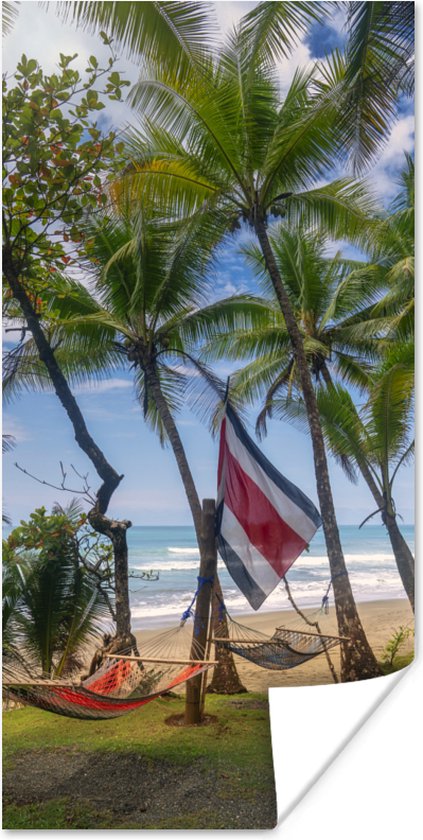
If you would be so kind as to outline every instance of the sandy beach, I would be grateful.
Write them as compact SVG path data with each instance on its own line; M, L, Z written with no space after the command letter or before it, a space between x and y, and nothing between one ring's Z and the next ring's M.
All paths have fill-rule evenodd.
M240 657L236 657L236 662L242 682L249 691L265 692L269 687L325 684L333 682L325 655L320 655L310 661L290 670L280 671L271 671L254 665ZM368 639L377 657L380 658L386 645L400 625L414 626L414 617L407 599L393 599L358 603L357 607ZM271 636L277 626L307 631L307 627L294 610L285 610L280 612L270 612L235 616L238 622ZM329 615L309 611L305 611L311 620L318 620L322 633L337 635L336 611L332 605ZM188 642L189 636L192 632L192 623L184 629L179 644L175 639L174 655L181 655ZM141 647L160 631L157 627L153 630L137 630L136 635ZM329 651L336 670L339 675L340 655L338 646ZM414 649L412 635L401 649L400 653L404 654Z

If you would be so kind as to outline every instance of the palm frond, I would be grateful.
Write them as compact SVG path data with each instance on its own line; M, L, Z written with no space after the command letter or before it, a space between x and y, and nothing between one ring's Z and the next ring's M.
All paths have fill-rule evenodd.
M87 0L80 2L64 2L59 4L58 13L66 20L71 20L91 32L96 33L101 29L106 30L128 57L139 60L159 56L162 64L174 67L178 65L180 71L199 61L216 36L217 30L213 15L213 8L211 4L195 2L111 2L93 3Z
M2 5L2 31L3 37L11 32L14 26L16 20L19 14L19 9L20 3L16 0L13 3L9 0L3 0Z

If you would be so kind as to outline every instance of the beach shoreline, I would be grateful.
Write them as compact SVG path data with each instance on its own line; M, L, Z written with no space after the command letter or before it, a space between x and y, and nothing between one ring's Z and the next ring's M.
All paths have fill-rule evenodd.
M264 692L270 687L287 686L314 685L332 683L333 679L325 655L321 655L295 668L283 671L273 671L256 666L239 656L235 657L236 665L242 682L249 691ZM357 602L357 608L370 644L377 658L381 658L386 645L400 626L414 626L414 617L408 600L404 598ZM316 628L308 627L293 609L276 612L244 613L236 616L236 621L271 637L276 627L282 626L292 629L314 632ZM337 625L335 609L332 605L328 615L315 610L305 609L305 613L311 620L318 621L322 634L337 635ZM144 626L133 630L141 649L156 635L170 630L171 626L167 623L148 628L147 619ZM175 655L180 655L192 632L192 622L188 622L182 635L179 647L175 646ZM338 645L329 652L338 675L340 671L340 649ZM400 655L410 653L413 649L414 641L411 635L400 651Z

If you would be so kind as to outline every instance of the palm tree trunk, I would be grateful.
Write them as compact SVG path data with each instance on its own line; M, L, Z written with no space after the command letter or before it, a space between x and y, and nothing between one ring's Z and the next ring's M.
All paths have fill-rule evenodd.
M215 647L217 660L220 664L213 669L213 676L211 681L206 690L208 693L225 694L231 694L246 693L247 689L242 684L235 666L232 652L221 644ZM213 635L221 635L228 639L229 629L225 612L222 608L223 600L223 596L219 580L216 574L212 596L212 621Z
M313 450L317 490L334 594L339 634L349 638L351 642L341 645L341 681L351 681L379 676L381 672L367 639L357 611L342 550L336 518L330 482L323 436L317 403L304 350L302 338L268 238L264 221L258 215L254 222L255 229L269 274L283 315L293 348L298 368L309 424Z
M355 459L359 469L372 494L378 508L381 512L382 519L388 533L398 570L404 589L410 602L411 608L415 611L414 595L415 585L415 579L414 558L399 528L394 511L388 512L384 498L368 465L365 458L356 454ZM332 387L333 383L326 365L323 363L322 370L323 377L328 388Z
M202 518L201 505L191 471L177 427L161 389L159 377L153 361L144 366L147 383L163 423L175 456L190 508L200 552L202 555L204 551L202 532ZM232 654L229 650L229 657L224 653L217 651L216 657L219 664L215 667L213 679L216 679L220 689L219 693L231 694L245 692L246 690L240 681ZM213 598L214 603L216 590L221 595L220 584L216 573ZM218 614L216 610L212 615L212 621L218 621ZM187 683L187 696L190 690L190 683ZM226 623L226 636L229 631ZM212 628L217 629L214 623Z
M39 357L46 367L55 391L73 426L76 442L90 460L103 482L96 494L96 503L87 516L94 530L110 538L113 546L115 573L115 587L117 636L122 638L122 646L126 647L135 645L136 641L131 633L128 582L128 556L126 532L131 525L129 520L118 521L110 519L105 515L112 495L124 477L118 474L110 464L89 433L84 418L55 357L53 348L45 335L33 306L24 288L5 255L4 264L4 272L14 297L18 301L37 348Z

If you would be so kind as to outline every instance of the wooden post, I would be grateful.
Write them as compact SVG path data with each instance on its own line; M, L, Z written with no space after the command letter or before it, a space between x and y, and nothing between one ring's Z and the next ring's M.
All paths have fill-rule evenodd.
M217 566L217 555L215 525L215 499L204 499L202 510L202 534L203 546L201 554L199 577L208 581L202 584L196 600L194 619L193 643L191 650L191 657L197 660L205 658L209 633L210 612L213 581ZM201 700L202 674L186 683L185 725L200 724L202 717Z

